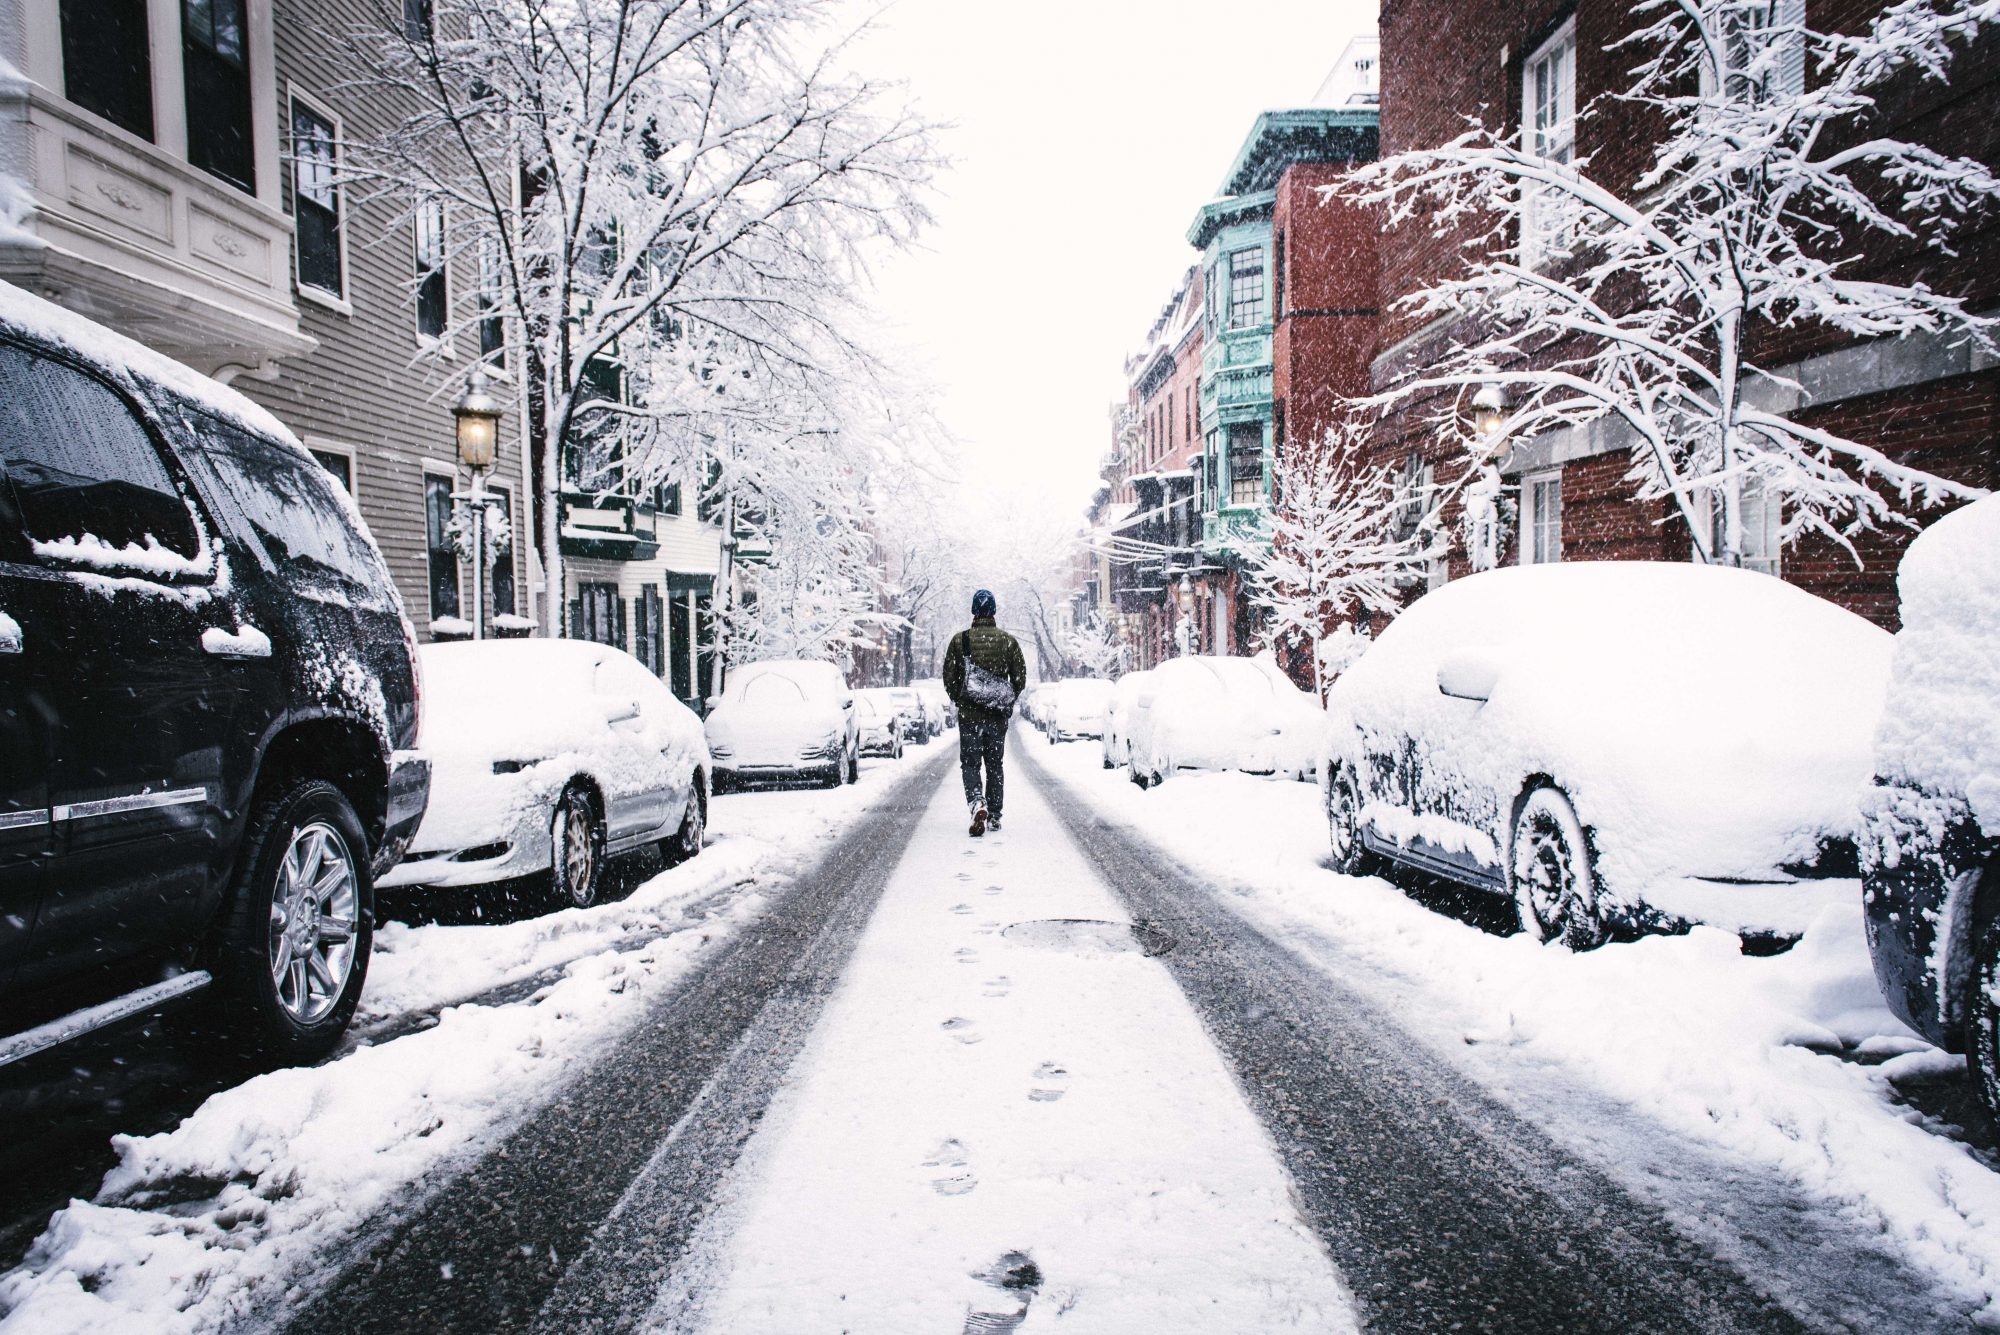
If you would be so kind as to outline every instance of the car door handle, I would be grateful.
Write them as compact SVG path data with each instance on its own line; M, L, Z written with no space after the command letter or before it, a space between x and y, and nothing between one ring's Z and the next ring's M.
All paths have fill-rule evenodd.
M24 653L24 636L20 624L4 612L0 612L0 654L10 654L17 655Z
M206 653L220 657L238 659L269 658L273 652L269 637L253 626L245 623L232 632L219 627L211 627L203 631L200 645Z

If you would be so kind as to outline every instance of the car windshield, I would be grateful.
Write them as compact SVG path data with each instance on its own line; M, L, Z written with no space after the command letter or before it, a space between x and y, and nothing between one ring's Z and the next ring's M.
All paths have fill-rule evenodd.
M800 684L785 676L775 673L763 673L751 678L743 684L739 698L743 703L771 706L802 703L807 697Z

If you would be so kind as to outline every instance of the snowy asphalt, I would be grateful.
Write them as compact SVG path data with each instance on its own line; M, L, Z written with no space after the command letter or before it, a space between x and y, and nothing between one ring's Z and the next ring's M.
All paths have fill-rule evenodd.
M1268 1134L1291 1185L1281 1209L1319 1239L1369 1331L1788 1331L1808 1328L1663 1217L1433 1058L1372 1003L1247 927L1204 885L1096 815L1018 745L1010 748L1010 780L1053 807L1074 845L1061 851L1115 891L1156 956L1130 963L1172 978L1214 1048L1186 1054L1190 1068L1219 1060ZM873 918L891 914L897 865L942 878L925 812L952 811L937 791L956 787L943 755L908 777L767 915L659 1002L644 1023L492 1150L329 1261L316 1294L278 1320L291 1330L405 1331L626 1330L662 1322L675 1290L715 1276L687 1265L702 1236L765 1204L765 1215L824 1235L831 1249L854 1245L841 1219L804 1219L812 1198L788 1199L784 1184L736 1182L770 1110L814 1086L801 1053L834 1021L862 963L879 974L895 965L855 954ZM981 1195L958 1198L964 1209L998 1209L1006 1165L986 1162ZM1012 820L1009 837L1059 838L1057 823ZM763 1280L782 1279L788 1258L765 1256ZM854 1330L898 1330L853 1309ZM1188 1329L1236 1329L1187 1313ZM873 1224L866 1201L853 1205L854 1223ZM823 1113L788 1111L790 1129ZM853 1107L823 1110L863 1124ZM856 1171L838 1160L821 1178ZM1149 1111L1172 1122L1172 1102Z

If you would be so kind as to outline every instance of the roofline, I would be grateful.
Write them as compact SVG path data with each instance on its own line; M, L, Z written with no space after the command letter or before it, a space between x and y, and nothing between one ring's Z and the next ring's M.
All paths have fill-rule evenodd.
M1259 115L1231 163L1218 191L1221 196L1238 195L1252 190L1273 188L1284 167L1302 161L1371 161L1377 156L1380 115L1379 106L1351 106L1267 111Z
M1197 213L1186 234L1188 244L1203 250L1217 231L1233 222L1253 220L1270 217L1275 207L1276 191L1272 189L1250 194L1232 196L1215 200L1203 206Z

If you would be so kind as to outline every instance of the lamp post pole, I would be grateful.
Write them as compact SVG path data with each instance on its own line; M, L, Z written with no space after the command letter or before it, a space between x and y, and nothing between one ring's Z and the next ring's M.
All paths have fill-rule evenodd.
M453 410L456 423L456 441L459 458L471 473L471 485L466 497L471 510L473 558L473 639L484 639L486 627L486 508L484 478L496 460L498 423L503 411L501 403L486 392L484 368L474 367L465 394Z

